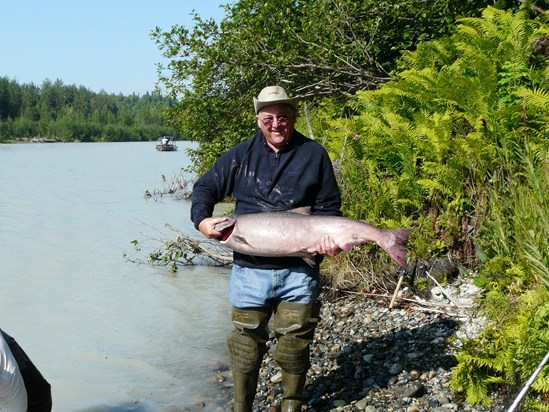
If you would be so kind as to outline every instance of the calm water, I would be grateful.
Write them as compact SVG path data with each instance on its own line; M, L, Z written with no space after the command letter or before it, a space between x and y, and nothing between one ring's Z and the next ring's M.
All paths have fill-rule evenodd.
M155 152L153 143L82 143L78 144L32 144L0 145L0 326L16 338L52 385L55 412L98 411L174 411L193 403L200 397L215 396L215 386L211 370L206 365L213 360L227 361L225 338L230 329L230 313L226 293L229 270L204 267L183 268L174 276L166 268L130 263L123 258L124 252L132 252L131 240L169 239L172 233L163 226L168 223L191 234L196 233L189 222L189 202L165 198L159 201L143 198L144 190L162 189L162 174L169 180L188 164L182 142L178 152Z

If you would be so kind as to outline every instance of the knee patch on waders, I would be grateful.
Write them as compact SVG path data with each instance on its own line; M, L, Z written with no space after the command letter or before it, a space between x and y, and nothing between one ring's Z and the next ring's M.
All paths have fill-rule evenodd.
M232 319L235 329L231 332L227 338L227 342L230 356L231 367L233 371L244 373L249 373L259 368L263 356L265 352L266 342L268 339L268 333L267 326L270 315L270 310L249 310L233 308L232 313Z
M320 309L320 303L310 304L301 304L289 302L281 302L278 306L275 315L275 334L278 340L277 346L274 354L274 358L282 369L288 373L298 375L306 372L310 365L310 344L313 340L315 328L319 321Z

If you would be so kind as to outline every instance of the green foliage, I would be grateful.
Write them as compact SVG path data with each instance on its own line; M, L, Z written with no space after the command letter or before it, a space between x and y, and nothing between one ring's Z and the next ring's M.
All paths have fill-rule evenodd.
M549 228L549 196L549 169L547 165L548 156L546 147L544 152L534 152L527 147L520 168L510 169L515 177L495 182L495 186L491 191L491 209L485 225L489 230L484 231L479 239L479 244L483 249L485 255L495 257L486 263L486 277L492 275L498 284L502 284L500 277L503 272L510 270L497 262L517 262L527 270L537 274L537 278L530 281L545 283L549 287L549 254L548 250Z
M282 84L293 95L299 94L313 106L317 99L328 97L342 104L357 91L374 88L391 79L390 73L396 66L395 62L401 51L415 48L420 41L436 38L451 33L456 16L477 16L483 6L493 3L487 0L469 0L457 2L446 0L425 1L413 0L396 4L392 1L316 0L265 0L260 2L253 0L240 0L226 6L226 17L218 24L212 20L205 20L195 15L193 29L175 26L166 32L157 27L150 35L169 61L167 67L159 66L158 74L165 87L178 102L168 113L169 123L185 136L200 143L200 148L194 152L194 166L199 173L207 169L219 155L252 134L255 128L252 99L267 84Z
M496 181L491 189L490 211L479 239L485 261L481 274L482 286L488 291L484 300L482 309L493 323L478 339L465 346L458 356L459 363L452 380L452 388L466 392L469 401L489 403L487 393L491 383L521 384L526 380L549 350L549 179L549 152L533 151L526 145L520 164L508 165L513 177L508 177L503 181ZM527 400L528 410L544 410L543 402L549 395L549 370L547 366L532 384L532 396ZM478 351L478 342L483 343L483 352ZM495 359L488 365L486 359ZM482 363L482 369L477 368Z
M531 58L531 44L547 29L526 19L526 13L520 12L515 16L497 9L486 9L482 19L463 19L456 33L451 37L421 44L415 52L405 53L401 62L402 71L396 75L396 79L373 91L360 92L352 107L356 115L331 121L326 145L334 157L340 159L343 175L341 180L348 183L349 190L344 186L347 211L354 216L369 218L378 223L385 224L386 215L393 223L404 224L415 216L420 224L420 238L438 241L447 247L421 247L423 253L431 253L435 250L472 254L474 249L471 230L477 228L479 215L484 215L486 204L486 185L491 177L500 172L502 146L516 147L526 129L534 136L530 141L538 145L546 139L537 125L546 124L546 79L535 70L509 71L510 61L522 68ZM525 101L536 101L536 106L528 109L528 129L522 128L517 133ZM517 160L516 153L510 153L512 163ZM422 220L421 216L429 216L430 222ZM356 213L355 208L362 208L363 213ZM469 260L473 256L461 255ZM502 50L494 54L494 48Z
M480 18L464 18L452 36L420 44L416 51L404 54L394 80L373 91L359 92L355 101L348 104L350 115L327 120L326 145L337 164L347 215L368 220L382 227L414 226L411 256L426 259L438 254L451 254L481 273L476 282L486 289L482 310L492 323L478 338L466 343L458 355L458 363L452 381L453 390L463 391L468 402L490 404L490 390L502 384L520 387L549 349L548 331L549 257L549 116L549 80L546 57L542 65L535 44L548 36L549 28L543 21L529 20L526 8L513 13L488 7ZM534 410L542 410L539 401L547 400L547 367L538 378L526 403ZM334 273L358 256L346 253L330 261ZM373 264L374 274L380 274L380 268Z
M15 80L0 77L0 141L38 137L56 139L62 141L132 141L153 140L162 135L175 135L174 130L165 125L162 118L162 112L170 106L172 100L155 93L138 96L109 95L103 92L96 94L83 87L66 86L59 80L53 83L47 79L40 88L34 85L19 85Z
M529 377L549 350L549 306L547 289L531 289L520 295L516 295L513 303L501 292L494 293L488 299L504 307L505 311L497 310L498 316L476 339L467 341L457 356L458 364L455 369L449 386L454 390L464 392L468 403L490 405L492 401L488 395L491 386L501 384L520 387ZM543 410L543 401L549 392L549 368L544 368L531 387L528 410Z

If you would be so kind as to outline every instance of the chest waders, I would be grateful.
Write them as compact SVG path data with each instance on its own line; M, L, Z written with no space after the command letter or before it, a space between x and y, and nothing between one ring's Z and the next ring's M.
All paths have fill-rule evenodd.
M310 366L310 345L313 339L315 329L319 320L320 304L303 304L281 301L275 309L274 314L274 328L275 336L278 340L274 354L274 358L282 370L282 384L283 392L281 406L281 412L301 412L303 403L303 389L305 384L307 372ZM271 308L243 309L233 308L232 318L235 329L227 338L234 384L234 412L252 412L253 401L255 397L260 366L266 350L266 342L269 338L268 323L271 313Z
M263 357L266 351L266 342L269 337L267 325L270 317L270 308L260 309L239 309L233 307L232 314L232 320L235 328L227 338L234 388L234 412L252 412L252 407L255 396L260 366Z

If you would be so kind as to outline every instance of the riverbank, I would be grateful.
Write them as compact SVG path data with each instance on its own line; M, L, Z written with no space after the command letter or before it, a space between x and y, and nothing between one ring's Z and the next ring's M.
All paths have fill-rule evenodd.
M415 299L406 300L402 298L394 308L389 309L389 299L355 295L351 295L332 301L324 299L321 319L312 348L312 363L306 386L309 412L347 411L386 412L390 411L415 412L426 411L443 412L460 411L481 412L505 410L503 401L497 399L490 408L467 404L451 392L448 386L453 367L456 363L454 356L461 343L462 338L475 335L482 328L483 319L475 317L473 301L478 291L469 283L460 285L459 296L452 296L448 288L433 290L433 298L428 302ZM275 411L280 402L281 386L280 370L273 359L274 342L271 341L261 369L257 395L254 407L255 411ZM220 383L220 392L226 403L217 410L231 411L232 384L229 370L217 372L216 378Z

